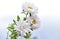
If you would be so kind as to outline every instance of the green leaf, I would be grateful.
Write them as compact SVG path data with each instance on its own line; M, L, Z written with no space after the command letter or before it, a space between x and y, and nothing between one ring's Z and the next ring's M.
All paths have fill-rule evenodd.
M17 34L16 30L12 30L14 31L11 33L11 39L17 39L18 34Z
M24 13L24 10L22 10L22 13Z
M16 24L16 22L17 21L13 20L14 24Z
M31 17L31 12L30 15Z
M11 33L13 30L9 28L8 29Z
M25 22L26 18L26 17L24 17L23 19Z
M21 20L20 19L19 15L18 17L17 15L17 21Z
M27 38L25 39L29 39L31 35L31 33L29 32L25 34L27 35L23 37Z
M14 28L14 26L12 24L8 26L8 30L12 32Z
M30 29L33 31L33 29L31 27Z
M30 24L31 27L33 24Z
M14 29L14 27L15 26L11 25L7 28Z
M34 24L30 24L31 28L29 28L33 31L32 25Z

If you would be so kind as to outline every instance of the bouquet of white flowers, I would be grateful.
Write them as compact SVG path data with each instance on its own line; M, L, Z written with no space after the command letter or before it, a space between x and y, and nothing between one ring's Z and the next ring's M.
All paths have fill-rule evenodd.
M17 20L13 20L13 23L12 23L8 27L9 32L7 33L7 39L17 39L19 36L24 37L25 39L30 39L31 33L33 30L38 29L40 25L40 21L37 15L36 14L38 13L38 10L36 6L30 3L28 3L27 2L23 4L22 8L24 9L22 10L22 14L25 14L25 16L22 21L19 15L17 16ZM10 34L8 35L8 33ZM10 33L9 33L10 32Z

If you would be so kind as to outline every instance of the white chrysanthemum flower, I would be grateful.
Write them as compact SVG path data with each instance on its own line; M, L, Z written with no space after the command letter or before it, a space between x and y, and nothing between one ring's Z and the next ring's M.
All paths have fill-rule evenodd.
M28 12L29 13L33 13L31 14L36 13L38 12L38 11L37 7L31 3L25 2L27 3L24 3L22 7L24 11Z
M15 30L18 31L18 34L19 32L21 36L25 36L27 34L25 33L31 32L29 28L30 28L29 24L25 23L27 22L21 21L19 21L16 23Z
M32 27L32 29L38 29L40 25L40 21L38 17L36 15L33 17L31 17L31 24L34 24L30 27Z
M37 16L37 15L33 16L28 19L28 21L31 25L31 28L34 29L38 29L40 25L40 21L38 17Z

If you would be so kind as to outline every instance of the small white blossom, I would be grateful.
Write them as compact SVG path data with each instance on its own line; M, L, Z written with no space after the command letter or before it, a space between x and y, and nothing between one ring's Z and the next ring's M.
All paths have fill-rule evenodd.
M33 29L38 29L40 26L40 19L36 16L38 15L33 15L35 16L30 16L32 17L28 18L28 23L32 24L31 27Z
M36 6L31 3L25 2L27 3L24 3L22 7L25 12L32 13L33 14L34 12L34 14L38 12L38 10Z

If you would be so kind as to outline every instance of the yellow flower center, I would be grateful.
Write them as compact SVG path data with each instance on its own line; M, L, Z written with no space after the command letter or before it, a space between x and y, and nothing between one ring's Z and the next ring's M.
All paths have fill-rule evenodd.
M28 9L33 9L32 6L28 6Z
M32 24L36 24L36 20L34 18L32 21Z

